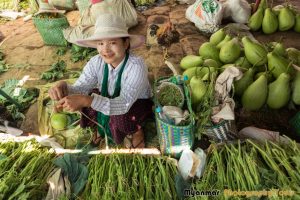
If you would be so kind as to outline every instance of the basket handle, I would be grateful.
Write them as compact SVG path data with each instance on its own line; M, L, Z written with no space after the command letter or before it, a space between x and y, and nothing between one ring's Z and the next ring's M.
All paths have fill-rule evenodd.
M178 75L179 75L179 73L176 69L175 67L170 61L166 60L165 59L165 63L168 67L173 73L175 76Z

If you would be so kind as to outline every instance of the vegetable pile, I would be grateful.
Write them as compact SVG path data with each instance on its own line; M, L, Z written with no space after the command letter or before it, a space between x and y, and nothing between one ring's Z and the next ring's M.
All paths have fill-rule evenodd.
M89 172L88 182L82 195L80 196L84 199L162 199L176 199L175 182L175 175L177 170L172 160L169 160L163 157L159 157L136 155L132 154L126 155L110 154L112 155L97 155L92 158L91 159L88 166Z
M292 29L296 32L300 33L300 15L299 11L295 9L292 5L280 5L272 8L268 7L267 0L261 0L257 10L252 15L249 20L248 24L249 28L253 31L257 31L261 29L263 33L267 34L271 34L276 32L277 30L282 31L286 31Z
M245 109L252 111L258 110L265 105L272 109L279 109L285 107L291 100L295 105L299 105L300 101L298 92L300 87L299 82L300 72L293 68L300 65L300 50L293 48L284 49L284 45L278 42L274 42L264 45L253 39L244 35L241 39L230 34L226 26L210 36L210 41L202 44L199 49L199 55L188 55L182 58L180 65L184 70L183 75L187 75L190 82L194 107L200 104L201 100L207 93L207 86L209 78L212 74L216 74L223 71L227 68L232 66L237 67L243 72L243 77L234 82L234 93L236 99L240 99L242 104Z
M114 153L107 155L100 154L91 156L86 154L89 150L82 154L76 154L75 157L66 154L62 157L58 157L53 150L42 146L33 139L29 139L14 137L7 137L2 133L0 144L0 199L44 199L47 194L49 186L47 180L55 168L60 167L67 167L68 171L63 172L68 178L71 184L71 189L75 185L81 184L73 181L80 180L84 182L81 172L81 168L74 169L66 163L78 156L78 160L85 161L81 163L87 166L89 175L86 184L81 186L83 189L75 196L80 199L177 199L175 185L175 175L177 174L176 161L167 157L153 156L148 156L136 154L118 154ZM69 174L78 173L77 177ZM77 166L78 162L73 165Z
M46 181L48 176L54 168L52 161L55 155L52 151L40 146L38 143L33 140L28 140L28 141L17 143L13 141L4 141L0 142L0 199L41 199L46 196L48 190L48 186Z
M299 198L300 186L300 149L295 142L290 141L290 143L282 146L269 142L262 145L249 140L245 142L238 141L236 144L226 144L222 146L215 145L211 147L208 158L208 162L202 178L193 185L199 191L220 189L218 190L230 189L233 191L258 191L275 189L286 190L291 190L295 192L294 199Z

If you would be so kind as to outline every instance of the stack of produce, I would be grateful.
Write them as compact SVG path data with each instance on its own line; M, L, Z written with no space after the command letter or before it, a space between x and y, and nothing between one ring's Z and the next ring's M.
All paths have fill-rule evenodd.
M291 98L296 105L300 105L299 88L300 76L298 70L295 74L294 65L300 65L300 51L294 48L285 49L281 43L273 42L267 47L245 35L241 40L226 33L228 32L224 27L210 36L210 41L202 44L199 49L199 55L188 55L181 60L181 67L185 70L182 74L188 76L188 80L191 86L193 101L194 104L199 104L207 89L203 83L207 80L209 71L214 73L221 72L231 66L235 66L241 69L244 73L242 79L235 81L234 86L235 95L241 98L243 107L248 110L259 110L262 106L266 104L273 109L279 109L287 105Z
M214 47L208 43L204 43L201 47L205 49L206 48L213 48L209 51L202 52L210 55L208 57L193 55L188 55L182 58L180 65L183 70L184 68L183 76L186 77L186 83L190 88L191 93L192 107L196 117L196 125L195 136L200 139L205 127L211 123L210 119L212 111L214 100L214 85L218 70L223 64L217 59L212 59L216 53Z
M99 154L92 157L87 161L89 177L83 191L78 196L79 199L177 199L175 184L175 176L177 173L176 160L167 157L153 156L148 156L137 154L119 154L114 153L107 155ZM5 134L0 142L0 199L44 199L47 194L49 186L47 182L47 179L55 167L54 162L56 155L53 150L39 145L34 139L23 141L14 141L17 137L6 139ZM62 195L60 199L69 199Z
M293 192L290 195L295 199L299 198L300 186L300 149L295 142L290 141L290 144L282 146L270 142L263 144L265 145L255 143L252 141L248 140L244 142L239 141L235 144L226 144L223 146L211 146L210 152L208 155L208 161L203 175L201 179L193 184L194 189L200 191L218 190L223 191L227 189L234 191L266 191L275 189ZM289 195L284 195L283 199L289 199ZM241 199L246 196L240 196ZM278 199L278 196L273 197Z
M47 178L48 176L54 168L52 161L55 155L54 152L40 146L35 140L29 140L24 142L4 141L0 141L0 199L42 199L46 196L48 189Z
M99 155L92 157L88 165L89 173L88 182L82 195L81 194L82 199L160 199L177 199L175 187L175 177L177 169L172 160L162 157L145 156L132 154L128 155L112 154L110 155Z
M249 20L248 25L252 31L257 31L261 29L262 29L263 33L267 34L271 34L277 31L277 30L282 31L286 31L292 29L297 32L300 33L300 15L299 11L295 10L293 6L283 5L278 6L271 8L267 6L266 0L262 0L259 5L258 8L255 13L251 16Z

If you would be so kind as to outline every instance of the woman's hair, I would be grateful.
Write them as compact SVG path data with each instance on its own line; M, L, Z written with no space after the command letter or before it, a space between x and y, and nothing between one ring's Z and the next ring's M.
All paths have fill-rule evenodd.
M122 37L123 42L124 42L128 39L129 40L131 39L128 37ZM129 53L130 47L130 41L127 49L126 48L126 53Z

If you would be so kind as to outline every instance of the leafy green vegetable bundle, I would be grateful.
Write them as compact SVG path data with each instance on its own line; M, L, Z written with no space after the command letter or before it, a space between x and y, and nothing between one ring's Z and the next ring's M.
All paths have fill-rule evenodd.
M41 199L45 197L48 191L47 178L48 176L54 168L54 164L52 164L52 160L56 154L43 147L33 140L29 140L27 141L18 143L13 141L0 142L0 199Z
M300 187L300 149L298 145L290 140L290 145L281 146L277 144L269 142L263 145L257 144L249 140L244 143L238 141L238 144L227 144L219 148L216 146L212 146L208 159L208 162L202 178L193 185L195 189L200 191L207 190L213 190L217 189L221 191L228 189L234 191L255 191L270 190L274 189L294 191L295 193L294 198L299 197ZM287 199L290 197L286 196L283 198Z
M82 195L82 199L160 199L176 199L175 180L176 168L172 161L161 157L145 156L132 154L128 155L112 154L110 155L99 155L92 157L88 165L89 173L88 182Z

